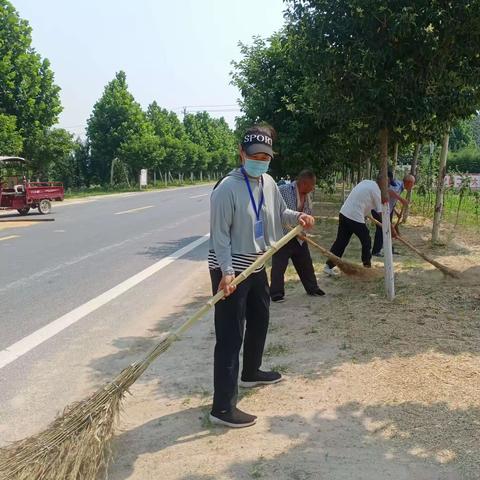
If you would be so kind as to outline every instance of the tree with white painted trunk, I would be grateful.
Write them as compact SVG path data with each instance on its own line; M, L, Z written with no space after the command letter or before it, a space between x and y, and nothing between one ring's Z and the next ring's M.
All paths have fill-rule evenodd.
M392 300L395 296L394 271L392 241L392 235L390 217L388 186L388 130L385 128L380 131L379 137L381 165L380 168L380 185L382 200L382 222L384 261L385 274L384 276L387 299Z
M316 112L318 124L325 123L325 115L331 121L332 111L325 113L325 105L335 105L339 131L349 128L353 121L380 139L378 155L382 176L382 200L385 204L383 223L384 227L385 277L388 298L394 297L393 274L390 246L391 234L388 215L386 174L389 142L419 142L425 134L430 139L455 119L470 115L479 103L480 57L477 46L480 41L480 0L464 2L443 2L422 0L418 2L394 2L387 0L346 0L342 2L330 0L289 0L287 10L288 32L295 41L294 56L304 79L303 92L306 111Z

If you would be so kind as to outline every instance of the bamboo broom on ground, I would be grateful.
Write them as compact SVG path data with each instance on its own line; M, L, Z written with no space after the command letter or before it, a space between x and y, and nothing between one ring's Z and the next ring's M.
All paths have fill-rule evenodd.
M225 295L221 290L174 332L170 334L147 354L145 358L127 367L112 381L84 400L67 407L62 414L44 431L0 449L0 480L94 480L101 473L106 474L111 454L109 444L114 434L124 396L132 384L136 382L154 360L169 348L171 344L203 317ZM238 285L260 266L264 264L281 248L302 231L302 226L297 226L277 242L248 268L235 278L233 284Z
M327 257L330 260L343 272L348 275L352 276L356 276L370 278L376 276L376 272L373 270L356 264L343 259L335 255L325 248L313 241L312 239L305 235L299 235L299 238L305 241L321 252L323 256Z
M399 241L426 261L431 264L438 269L445 275L454 278L460 278L460 272L450 268L438 262L419 250L407 240L401 236L400 236L397 231L397 235L394 239ZM370 215L368 218L378 226L382 228L382 224L372 217Z

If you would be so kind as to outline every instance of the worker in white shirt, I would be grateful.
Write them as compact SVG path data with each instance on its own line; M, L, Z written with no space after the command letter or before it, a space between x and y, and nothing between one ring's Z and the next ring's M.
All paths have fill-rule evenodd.
M378 180L376 181L368 180L364 180L359 183L353 188L340 210L338 230L336 239L329 251L341 258L352 236L354 233L360 240L362 247L362 263L367 268L371 267L371 240L369 230L365 222L365 218L374 210L381 214L382 210L381 193ZM328 260L324 268L324 272L331 276L338 275L338 271L334 267L334 263Z

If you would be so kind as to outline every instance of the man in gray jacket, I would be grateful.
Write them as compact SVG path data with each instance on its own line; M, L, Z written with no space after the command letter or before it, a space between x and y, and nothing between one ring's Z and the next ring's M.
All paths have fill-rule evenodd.
M215 321L216 343L214 357L214 396L210 420L214 423L236 428L254 425L257 417L243 412L236 407L238 390L239 356L241 347L244 342L243 367L240 385L246 387L275 383L281 380L281 373L260 370L269 320L269 288L265 268L261 267L235 289L231 284L236 275L254 262L271 244L283 236L282 224L301 224L307 228L313 226L315 220L312 216L288 209L272 177L266 173L273 156L273 128L265 126L255 126L246 131L240 146L240 168L235 169L216 186L211 197L210 251L208 260L213 292L223 289L227 298L215 305Z

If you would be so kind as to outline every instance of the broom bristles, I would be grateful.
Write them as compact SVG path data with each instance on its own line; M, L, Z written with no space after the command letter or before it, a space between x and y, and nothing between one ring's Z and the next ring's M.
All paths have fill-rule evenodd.
M350 276L354 276L366 278L373 278L377 276L377 271L372 269L363 267L347 260L345 260L335 255L331 252L325 248L315 242L310 238L305 235L300 235L299 237L314 247L318 250L333 263L344 273Z
M374 278L378 276L378 271L373 269L364 267L348 261L332 255L328 257L341 271L347 275L361 277L366 279L369 278Z
M133 364L126 368L112 381L81 402L77 402L65 408L64 412L43 431L33 436L13 443L6 447L0 449L0 480L66 480L95 479L99 473L106 470L111 458L110 441L116 429L123 399L128 390L156 358L168 348L175 339L175 335L170 335L160 343L140 362Z
M123 379L117 376L116 387L99 390L86 400L69 406L47 429L36 435L14 443L2 449L0 455L0 478L7 480L66 480L95 479L100 471L108 466L110 455L109 443L114 433L123 398L131 383L131 375L128 371Z
M102 468L106 468L110 455L108 446L115 429L116 422L120 409L120 404L126 390L118 389L112 392L99 403L98 398L103 392L97 392L91 397L80 404L72 405L44 431L34 436L14 443L2 449L0 456L0 478L7 480L44 480L63 479L68 480L95 479ZM79 415L80 411L84 412L83 418Z

